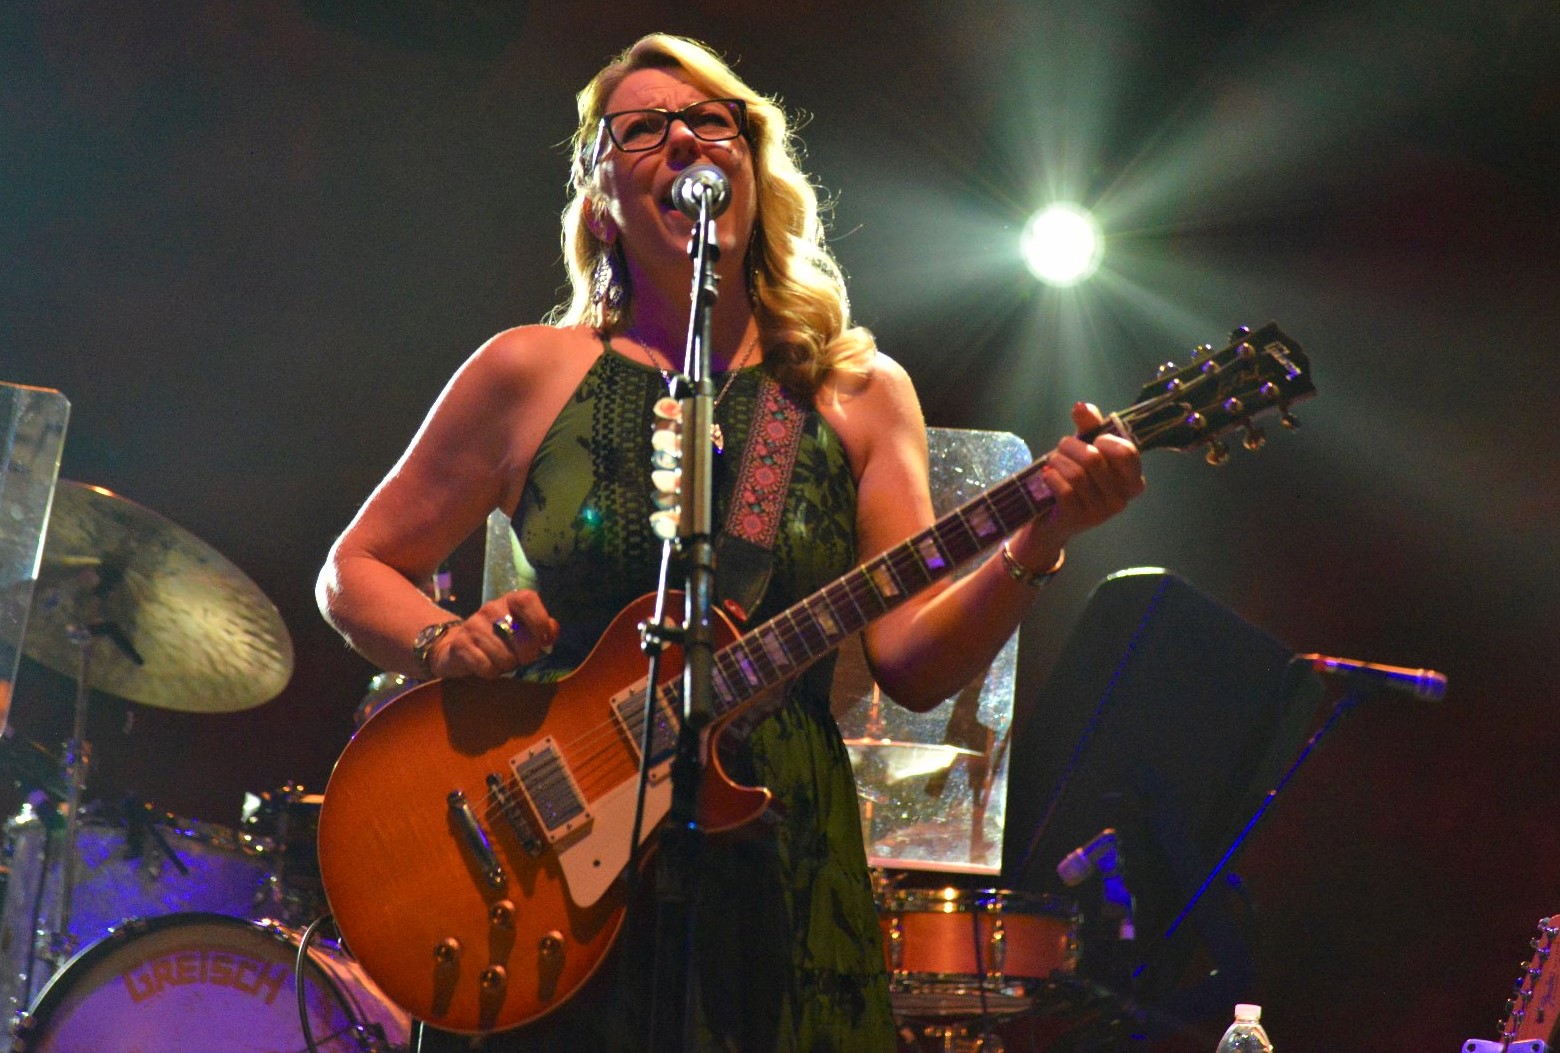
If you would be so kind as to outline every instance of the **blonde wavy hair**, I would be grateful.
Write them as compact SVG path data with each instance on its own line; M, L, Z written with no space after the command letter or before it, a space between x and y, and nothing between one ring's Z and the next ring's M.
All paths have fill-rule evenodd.
M833 370L864 377L876 348L870 331L852 324L843 274L825 242L817 191L797 164L798 144L777 101L754 92L716 53L697 41L664 33L642 37L599 72L576 98L580 124L572 140L571 198L563 213L563 253L571 288L570 300L555 307L547 320L556 325L587 324L610 333L625 325L631 305L631 289L618 310L593 301L594 276L602 260L613 250L588 229L588 210L601 206L596 151L600 119L611 94L629 73L646 68L677 69L710 98L742 98L747 108L747 135L753 156L757 201L757 222L746 260L749 291L760 330L765 365L789 388L810 397Z

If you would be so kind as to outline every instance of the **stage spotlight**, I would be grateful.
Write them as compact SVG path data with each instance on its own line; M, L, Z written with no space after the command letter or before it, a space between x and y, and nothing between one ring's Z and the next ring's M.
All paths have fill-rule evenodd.
M1025 225L1020 241L1021 250L1027 267L1036 278L1053 286L1071 286L1091 276L1099 266L1103 253L1103 239L1098 226L1088 212L1073 204L1052 204L1033 215Z

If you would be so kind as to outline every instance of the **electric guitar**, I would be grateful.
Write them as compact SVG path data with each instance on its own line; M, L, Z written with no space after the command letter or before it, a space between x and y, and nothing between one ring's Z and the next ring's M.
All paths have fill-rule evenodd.
M360 728L337 760L317 824L322 880L341 935L363 969L397 1005L414 1017L449 1030L472 1033L511 1028L537 1020L566 1002L588 979L611 948L624 917L645 716L645 675L637 625L653 618L653 598L646 596L619 614L580 668L553 684L465 679L428 682L395 698ZM763 814L770 791L728 779L720 759L784 701L783 684L862 628L1052 507L1040 461L1030 466L742 636L716 610L715 718L704 735L708 761L700 791L700 821L709 834L735 830ZM1223 351L1202 346L1184 369L1166 364L1132 407L1111 417L1106 427L1144 448L1205 449L1214 464L1228 456L1224 436L1242 430L1249 449L1262 444L1257 418L1275 413L1291 427L1290 405L1316 393L1302 349L1271 324L1255 332L1238 329ZM670 764L681 706L681 654L668 650L657 689L643 839L648 842L671 805Z

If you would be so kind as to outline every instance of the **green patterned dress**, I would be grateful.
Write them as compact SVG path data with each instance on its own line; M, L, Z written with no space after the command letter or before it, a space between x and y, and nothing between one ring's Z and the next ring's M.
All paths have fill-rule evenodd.
M862 842L854 778L829 702L833 657L813 666L790 687L786 704L756 727L731 774L738 781L769 786L784 807L778 822L730 843L708 844L700 872L695 945L700 997L697 1023L701 1049L749 1053L893 1050L895 1041L880 939ZM649 530L652 405L667 392L662 375L606 346L540 445L515 516L515 530L536 575L536 588L562 628L550 662L562 670L580 663L615 613L654 587L661 547ZM854 566L855 483L839 437L815 410L809 411L775 550L774 571L763 602L747 624L754 627ZM648 911L632 909L618 948L597 978L544 1028L524 1031L523 1049L646 1049L644 1012L650 997ZM716 407L727 450L715 458L715 524L722 524L757 398L761 372L754 366L738 373Z

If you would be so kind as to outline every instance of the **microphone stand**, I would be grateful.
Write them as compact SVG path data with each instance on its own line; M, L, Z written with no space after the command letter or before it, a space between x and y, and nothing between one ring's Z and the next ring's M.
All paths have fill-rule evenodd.
M1144 973L1157 962L1170 945L1172 938L1188 919L1217 879L1227 868L1268 814L1280 794L1296 776L1303 765L1344 716L1353 710L1372 693L1372 684L1358 683L1352 685L1334 704L1331 714L1311 736L1289 766L1265 797L1158 940L1153 952L1136 966L1132 973L1133 984L1141 982ZM1291 664L1304 668L1297 658Z
M709 367L710 334L718 280L714 267L719 255L711 191L698 194L698 214L688 250L694 262L689 326L684 365L681 506L679 533L687 575L684 624L681 632L684 654L682 681L683 713L671 772L672 798L661 841L656 878L655 976L650 1025L653 1051L692 1049L694 1007L697 1003L697 974L693 966L693 931L699 858L705 837L698 823L698 792L703 776L701 737L713 716L713 678L714 634L710 614L714 592L712 469L713 384Z

